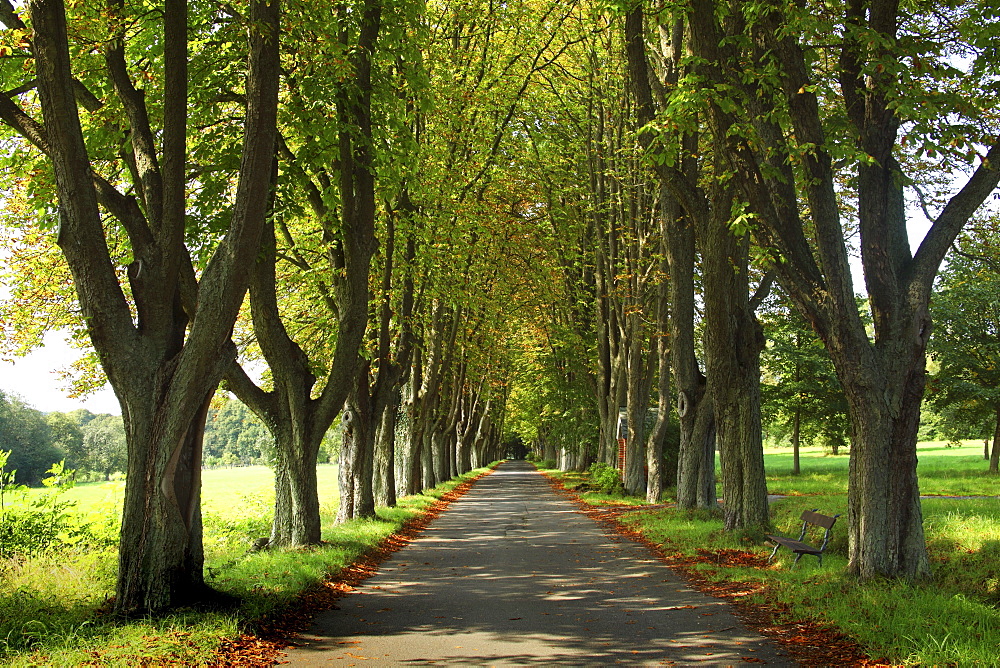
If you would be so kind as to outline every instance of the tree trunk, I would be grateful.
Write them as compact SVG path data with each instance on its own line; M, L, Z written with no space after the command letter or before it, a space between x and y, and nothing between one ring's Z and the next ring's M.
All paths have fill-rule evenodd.
M915 403L907 413L894 420L888 416L881 388L869 390L861 397L856 396L857 389L852 386L849 397L861 412L852 419L852 452L850 460L851 484L848 497L849 501L850 560L849 571L861 577L906 575L914 580L931 575L925 544L916 472L916 454L911 441L904 432L908 430L907 422L914 422L912 438L915 438L915 419L919 403Z
M925 383L925 363L924 352L929 331L929 320L925 310L913 316L920 324L911 331L923 334L904 338L905 343L888 340L872 347L863 330L855 333L857 340L852 341L846 334L830 349L850 406L851 430L850 482L848 493L849 571L864 579L880 576L901 576L914 580L930 577L930 566L925 544L917 475L916 441L920 415L920 403Z
M345 410L341 419L341 446L338 461L338 483L339 505L335 523L340 524L353 519L356 502L355 478L353 471L355 464L358 460L357 450L359 445L354 433L354 416L351 411Z
M655 349L652 341L644 331L645 327L640 322L641 318L637 312L629 315L629 319L634 321L629 328L627 336L629 343L626 391L628 437L626 444L626 469L624 473L624 485L628 494L645 496L647 492L647 418L655 358Z
M406 496L420 493L423 479L422 470L422 455L421 448L423 440L422 431L423 423L420 417L422 400L420 390L423 380L423 356L420 350L414 350L410 376L405 386L406 398L404 403L407 429L404 463L405 477L402 487Z
M276 447L276 459L274 468L275 484L275 494L274 513L270 535L268 539L268 546L289 545L292 541L292 495L289 477L289 472L280 451Z
M668 262L671 270L670 291L670 331L673 347L671 359L677 394L677 410L680 432L677 479L677 507L688 509L698 508L712 509L717 507L715 483L715 413L713 403L707 392L707 380L700 370L696 355L694 328L695 304L694 281L695 251L695 232L690 219L685 216L678 216L670 222L667 247Z
M796 406L793 416L793 421L791 438L793 449L793 466L792 475L798 475L801 473L800 466L800 432L801 408Z
M423 454L422 450L423 438L422 422L411 413L409 428L410 429L407 440L407 477L404 488L406 495L418 494L422 489L423 477Z
M355 380L355 387L348 397L343 416L343 438L339 462L340 506L336 522L341 523L351 519L375 517L373 482L376 417L372 398L369 393L369 363L364 361Z
M432 445L433 439L429 423L426 423L421 431L421 444L420 448L421 456L422 478L422 485L421 489L430 489L436 486L439 481L436 477L436 473L435 456Z
M145 419L136 409L144 404L154 412L163 415L162 407L156 407L150 395L145 402L131 401L132 413L126 413L126 433L129 445L127 480L144 482L126 486L115 610L126 613L142 610L160 610L211 598L211 590L204 584L201 512L200 508L202 435L209 402L207 398L194 416L180 423L177 416L164 425L167 429L152 431L146 426L160 421L150 416ZM148 450L134 446L138 443L149 444Z
M670 315L670 290L668 277L670 273L667 248L668 229L681 214L680 208L669 194L665 186L661 186L661 214L660 218L661 246L660 250L662 257L660 268L661 278L657 287L657 296L656 303L657 315L656 332L654 337L657 366L657 394L658 398L656 420L649 437L647 445L647 502L657 504L662 496L664 475L663 468L663 444L669 424L672 401L670 372L671 354L669 337Z
M996 474L1000 473L1000 407L998 407L996 413L996 425L993 438L992 454L990 458L989 473Z
M760 410L760 352L765 344L762 330L751 310L748 277L749 235L739 239L729 227L729 208L721 203L731 201L731 194L717 187L715 200L717 207L706 230L703 244L705 301L705 346L710 388L716 413L721 464L725 526L727 530L761 531L769 527L768 502L764 467Z
M321 540L321 533L316 466L318 451L324 432L315 432L306 421L293 428L289 422L271 430L276 446L275 481L275 507L269 546L318 544Z
M376 506L395 507L397 503L395 468L396 457L395 448L400 400L400 391L398 387L393 390L393 396L383 409L378 431L376 454L376 461L374 481L376 485Z

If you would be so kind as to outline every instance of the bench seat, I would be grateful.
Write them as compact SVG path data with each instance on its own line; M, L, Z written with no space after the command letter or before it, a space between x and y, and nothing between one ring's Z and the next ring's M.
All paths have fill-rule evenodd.
M820 549L806 543L780 536L772 535L768 535L767 538L791 550L793 553L818 555L822 552Z
M800 517L803 522L802 529L797 540L777 535L768 535L767 538L776 544L768 560L769 562L774 558L778 550L783 546L797 555L793 564L793 568L804 554L809 554L817 557L820 566L822 562L822 555L829 541L831 530L840 514L831 517L821 514L815 510L809 511L804 511ZM803 541L811 527L819 527L825 529L821 544L817 547Z

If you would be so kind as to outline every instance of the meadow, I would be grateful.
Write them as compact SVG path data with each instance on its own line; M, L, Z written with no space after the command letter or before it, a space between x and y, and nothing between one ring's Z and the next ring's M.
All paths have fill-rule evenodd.
M0 560L0 663L13 666L62 666L209 665L217 660L216 652L225 640L235 638L293 605L298 597L369 552L408 521L425 513L435 501L466 479L486 470L481 468L418 495L402 498L397 508L380 508L376 519L334 524L337 502L337 467L323 464L318 468L324 545L305 549L251 551L253 540L269 533L274 478L266 467L205 470L203 476L204 539L206 556L205 575L209 585L240 600L238 607L217 613L185 608L161 616L122 621L102 613L113 591L118 557L115 547L61 550L25 559ZM119 482L82 484L63 493L77 504L74 511L86 518L106 522L117 518L125 487Z
M819 449L806 448L801 451L801 474L793 477L791 449L769 448L765 453L769 493L786 497L772 502L772 522L778 533L797 538L802 510L816 509L827 515L841 514L820 566L815 558L806 556L792 569L793 554L781 549L773 563L763 567L704 557L736 549L764 559L772 552L761 536L726 533L718 513L680 511L670 508L626 513L622 518L668 555L685 559L686 566L711 581L744 583L747 601L783 608L782 620L814 620L842 632L861 644L872 658L896 665L952 666L1000 666L1000 497L1000 478L989 473L980 442L968 441L961 447L949 447L944 443L922 443L919 448L919 472L925 533L934 574L932 581L914 584L892 580L861 583L848 575L846 522L848 455L831 456ZM642 504L640 499L617 499L603 492L585 491L582 498L598 505L619 503ZM588 482L585 475L546 472L560 478L572 489Z

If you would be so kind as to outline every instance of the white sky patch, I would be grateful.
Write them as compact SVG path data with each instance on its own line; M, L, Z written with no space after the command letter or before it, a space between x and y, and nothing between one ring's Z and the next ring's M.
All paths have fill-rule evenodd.
M94 393L82 398L69 398L58 370L66 368L80 357L80 350L69 345L65 332L57 330L46 334L43 347L38 348L25 357L18 358L12 363L0 362L0 390L19 396L34 408L43 412L57 411L64 412L84 408L94 413L120 414L121 410L114 392L108 385Z

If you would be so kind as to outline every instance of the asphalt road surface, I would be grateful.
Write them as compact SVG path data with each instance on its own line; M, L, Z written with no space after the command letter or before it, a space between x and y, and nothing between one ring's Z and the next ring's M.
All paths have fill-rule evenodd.
M356 592L340 600L339 608L320 614L297 647L288 649L287 661L293 666L346 665L691 665L795 665L767 640L745 629L724 601L693 591L639 543L610 534L551 489L547 481L527 462L507 462L479 481L411 543L384 562L378 574L364 582Z

